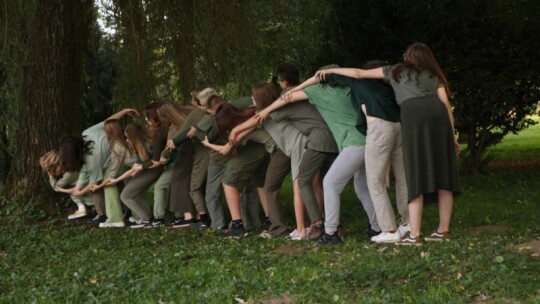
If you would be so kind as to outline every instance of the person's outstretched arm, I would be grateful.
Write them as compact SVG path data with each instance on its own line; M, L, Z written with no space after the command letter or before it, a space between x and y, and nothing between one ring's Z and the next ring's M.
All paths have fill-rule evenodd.
M228 138L230 143L235 144L240 141L239 134L244 134L250 133L244 131L249 130L250 131L257 127L258 123L258 120L255 115L241 124L232 129Z
M440 85L437 90L437 95L441 101L445 106L447 110L452 129L452 134L455 134L454 123L454 119L452 109L449 102L447 93L445 88L444 85ZM461 148L459 144L456 139L454 139L455 143L454 144L454 151L456 155L460 153Z
M369 78L384 79L383 67L368 70L352 68L334 68L316 71L315 76L319 81L325 81L326 75L331 74L337 74L353 78L361 79L364 78Z
M307 94L303 91L292 91L294 92L289 91L279 98L266 108L261 111L254 116L258 119L257 122L260 123L264 122L268 117L270 113L284 106L289 103L294 102L304 101L309 98Z
M315 76L312 76L312 77L306 80L302 83L286 92L285 94L295 92L300 91L307 87L320 83L320 79Z
M106 121L115 119L117 120L121 119L123 116L127 115L134 116L138 116L139 114L135 109L129 108L127 108L122 110L112 115L104 121Z

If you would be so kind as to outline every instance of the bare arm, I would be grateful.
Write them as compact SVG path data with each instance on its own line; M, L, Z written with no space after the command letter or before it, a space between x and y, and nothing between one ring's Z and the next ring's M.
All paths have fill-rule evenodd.
M127 115L134 116L138 116L139 114L135 109L127 108L126 108L112 115L108 118L105 120L121 119L123 116Z
M312 77L304 81L304 82L297 86L293 88L287 92L285 93L290 93L302 90L305 88L315 84L320 83L320 79L318 77L314 76L312 76Z
M455 134L454 123L454 119L452 109L449 102L447 93L445 87L442 85L440 85L437 90L437 95L446 108L448 113L452 129L452 134ZM460 146L456 138L455 140L455 153L458 154L460 153Z
M371 78L384 79L384 73L382 67L378 68L368 70L351 68L335 68L317 71L314 77L317 77L321 81L325 80L327 74L337 74L353 78L361 79L364 78Z
M238 135L241 133L246 130L250 130L250 131L255 128L258 124L258 119L254 116L252 117L241 124L232 129L228 139L229 139L229 142L234 143L239 142Z
M201 142L204 146L208 148L216 151L224 155L225 155L229 154L232 146L228 143L224 145L218 145L210 143L207 137L204 137L206 138L202 141Z
M108 179L106 184L103 186L108 186L117 184L117 183L126 179L132 176L133 174L133 169L130 169L125 172L120 176L116 178Z
M257 119L258 117L258 122L262 122L266 120L270 114L272 112L282 107L291 102L296 102L305 100L309 98L307 94L303 91L289 91L271 104L266 108L260 112L256 114Z

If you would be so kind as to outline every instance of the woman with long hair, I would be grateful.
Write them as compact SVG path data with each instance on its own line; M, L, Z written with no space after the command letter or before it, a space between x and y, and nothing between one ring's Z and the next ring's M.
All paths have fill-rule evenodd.
M55 149L48 152L41 157L39 161L41 169L48 174L49 182L54 191L58 192L65 193L76 186L79 176L79 171L63 171L60 162L60 158L58 150ZM70 220L81 218L88 215L87 206L94 206L91 195L88 194L81 196L70 195L71 200L77 205L78 209L66 218Z
M244 223L241 215L240 196L240 191L253 179L257 187L260 201L266 216L268 216L268 211L263 187L264 183L264 177L267 165L267 153L272 152L274 148L274 144L269 135L265 132L261 132L254 135L242 144L236 147L235 152L226 164L222 180L222 184L232 220L230 228L225 235L232 237L242 237L245 233ZM227 138L228 134L233 127L254 116L255 110L252 106L241 110L229 103L223 102L217 95L215 98L210 98L208 102L208 112L212 114L218 131L222 138ZM224 146L219 146L212 144L206 139L202 144L223 154L229 154L231 147L229 143Z
M398 64L369 70L346 68L331 69L319 71L314 75L323 82L328 74L338 74L355 78L375 78L387 80L392 86L395 92L397 101L401 106L401 126L403 153L408 193L410 224L411 230L397 245L421 245L423 241L420 236L421 232L421 222L424 203L433 203L438 201L439 211L439 224L436 230L424 240L437 242L450 240L451 236L449 232L454 196L462 193L456 165L456 156L460 151L460 147L454 136L454 121L449 99L450 94L447 80L430 48L423 43L413 43L408 47L403 55L403 62Z
M319 173L325 162L337 149L335 142L325 122L315 108L311 105L305 103L290 106L272 114L272 119L266 122L264 126L272 136L279 146L283 146L284 151L294 151L298 157L290 160L295 162L293 168L293 184L302 198L296 202L304 202L294 206L297 219L297 228L290 236L294 239L305 239L311 231L311 238L315 239L320 229L316 229L322 224L321 210L322 204L322 190L319 181ZM274 103L280 96L271 84L263 83L254 86L252 90L255 104L259 112ZM284 123L290 124L298 132L306 136L304 144L300 145L286 145L288 133L280 132L268 128L273 125L266 125L272 123ZM311 220L311 229L307 232L304 226L304 205L307 209ZM251 127L258 122L255 116L252 121L238 128Z
M146 193L153 183L159 179L163 171L163 165L160 161L160 155L165 146L167 137L167 127L160 122L157 113L157 109L162 103L152 103L144 108L145 118L150 128L146 128L137 123L131 123L125 129L126 141L131 149L137 156L135 163L130 170L120 177L109 181L112 185L121 180L126 179L126 184L120 195L122 202L133 212L136 222L129 227L133 228L152 227L153 214L150 209L150 205L146 199Z

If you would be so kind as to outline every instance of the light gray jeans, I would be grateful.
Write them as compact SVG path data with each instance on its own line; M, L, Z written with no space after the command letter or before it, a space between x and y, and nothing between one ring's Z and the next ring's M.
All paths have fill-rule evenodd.
M383 232L395 231L397 228L395 214L386 189L386 166L390 162L395 177L396 203L403 224L409 224L409 216L407 200L407 189L401 141L401 126L399 122L395 123L376 118L371 118L368 122L368 126L365 155L366 165L367 183L373 202L378 222Z
M340 208L340 196L343 190L351 178L354 177L354 187L357 197L361 202L369 220L370 225L372 230L380 231L372 200L367 186L365 166L365 146L350 146L344 148L339 154L330 168L323 180L325 215L325 232L331 234L335 232L339 224Z

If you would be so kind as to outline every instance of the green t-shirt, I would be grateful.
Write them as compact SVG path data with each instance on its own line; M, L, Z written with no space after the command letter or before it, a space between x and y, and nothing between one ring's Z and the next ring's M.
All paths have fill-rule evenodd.
M364 146L366 142L365 136L360 133L356 126L357 122L358 112L355 108L351 100L351 92L349 87L337 87L321 84L306 87L303 91L309 96L309 102L313 104L317 109L326 122L334 137L338 146L339 151L348 146Z
M400 121L400 108L396 101L394 92L391 86L381 80L371 79L357 79L335 74L327 75L326 82L333 86L348 86L351 90L351 95L354 107L359 113L357 121L357 126L361 133L366 135L367 131L367 120L362 110L360 106L365 105L367 115L373 117L379 118L383 120L396 123Z

